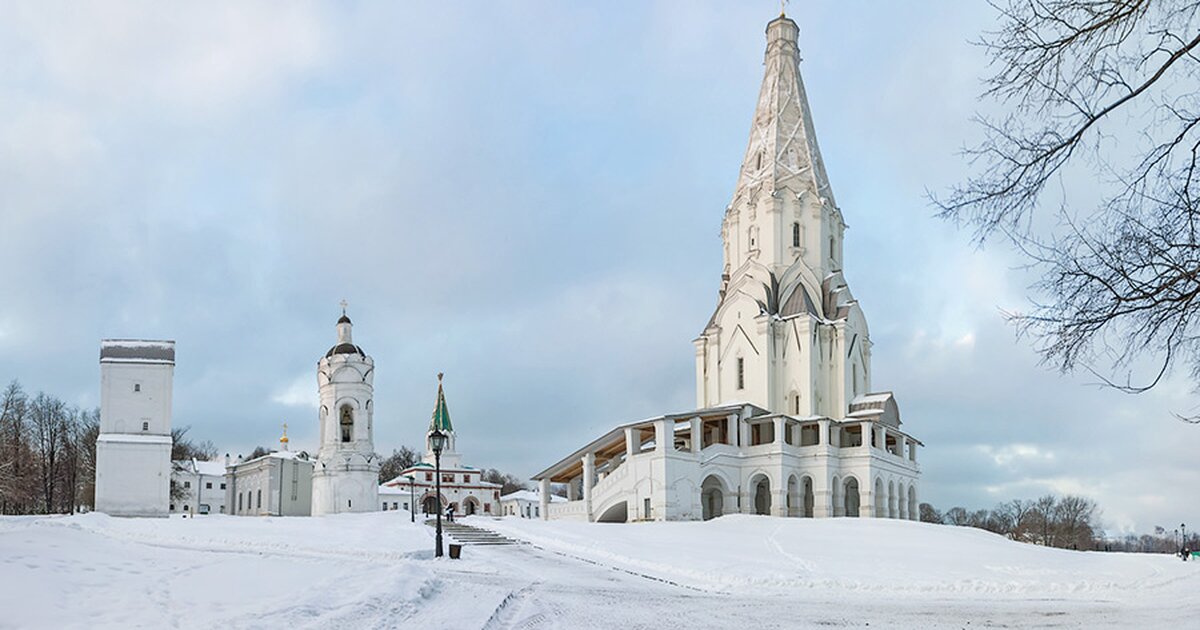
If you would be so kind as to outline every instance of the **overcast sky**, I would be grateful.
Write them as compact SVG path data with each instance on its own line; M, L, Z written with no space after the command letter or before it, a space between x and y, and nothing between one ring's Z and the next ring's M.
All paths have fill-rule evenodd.
M178 341L173 423L235 455L276 441L285 420L295 448L316 448L316 361L334 342L339 300L348 299L356 341L376 359L376 447L421 446L441 370L465 462L528 476L618 423L694 407L693 346L716 301L721 264L720 223L744 151L762 72L765 24L779 11L775 2L679 2L272 3L12 3L0 7L0 378L86 406L99 405L98 346L103 337L169 338ZM788 10L801 26L802 69L829 175L849 227L845 242L846 275L872 326L874 388L895 391L906 429L925 442L921 499L939 506L990 507L999 501L1051 492L1081 493L1098 500L1113 531L1199 523L1196 458L1200 431L1169 417L1197 406L1189 384L1179 377L1143 396L1126 396L1048 371L1000 316L1030 303L1019 258L1002 246L974 249L968 235L934 218L924 193L943 190L969 172L956 152L978 134L971 121L987 60L970 42L997 19L985 2L861 3L807 0Z

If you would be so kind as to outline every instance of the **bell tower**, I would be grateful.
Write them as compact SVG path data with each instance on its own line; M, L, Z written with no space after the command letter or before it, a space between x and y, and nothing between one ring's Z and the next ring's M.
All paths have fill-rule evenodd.
M337 321L337 343L318 361L320 444L313 472L312 511L314 516L333 513L374 511L378 509L378 480L379 464L373 444L373 388L374 362L352 339L352 322L346 314L343 301L343 314Z

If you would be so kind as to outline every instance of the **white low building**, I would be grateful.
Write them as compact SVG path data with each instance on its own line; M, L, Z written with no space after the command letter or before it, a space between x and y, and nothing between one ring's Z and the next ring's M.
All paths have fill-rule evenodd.
M226 487L225 475L226 469L224 462L191 459L172 462L172 483L180 490L178 499L172 499L169 506L169 513L174 514L201 515L225 513Z
M384 483L380 488L381 492L414 491L417 498L417 506L423 514L433 514L440 509L453 508L455 514L462 515L484 514L495 515L499 513L499 505L501 485L484 481L481 470L462 464L462 456L456 451L456 436L450 418L439 373L439 385L436 404L427 433L427 450L421 462L402 471L400 475ZM440 502L437 492L436 461L428 435L439 429L448 436L447 444L440 458Z
M297 453L281 450L249 460L232 462L228 465L225 477L226 489L225 503L230 514L252 516L312 516L313 478L314 461L304 452Z
M522 518L541 519L541 495L539 491L519 490L500 496L500 516L514 516ZM565 497L550 495L549 503L563 503L567 501Z
M866 318L843 274L843 238L847 226L836 203L820 153L799 66L798 25L783 15L768 24L765 70L749 140L732 199L722 219L723 268L717 307L694 343L697 409L618 426L534 476L540 482L543 517L601 521L702 519L732 512L811 517L868 516L916 519L919 469L916 453L920 442L903 429L893 393L872 391L871 344ZM549 504L550 483L568 483L568 503Z
M415 487L411 489L407 487L380 485L378 489L381 508L382 511L394 511L399 510L408 511L411 505L414 501Z

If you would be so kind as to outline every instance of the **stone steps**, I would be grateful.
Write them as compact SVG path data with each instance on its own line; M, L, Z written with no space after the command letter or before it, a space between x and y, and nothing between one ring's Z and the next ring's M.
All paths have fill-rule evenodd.
M520 544L520 541L511 539L489 530L475 526L442 521L443 534L453 539L456 543L465 545L488 546L513 545ZM427 526L436 527L436 519L425 520Z

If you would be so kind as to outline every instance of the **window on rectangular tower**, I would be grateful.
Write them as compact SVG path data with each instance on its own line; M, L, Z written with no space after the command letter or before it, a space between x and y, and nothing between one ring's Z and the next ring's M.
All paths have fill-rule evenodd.
M739 357L737 360L737 389L740 390L744 389L744 358Z
M801 247L801 228L800 223L796 222L792 225L793 247Z

